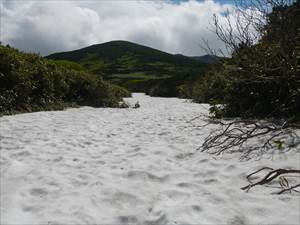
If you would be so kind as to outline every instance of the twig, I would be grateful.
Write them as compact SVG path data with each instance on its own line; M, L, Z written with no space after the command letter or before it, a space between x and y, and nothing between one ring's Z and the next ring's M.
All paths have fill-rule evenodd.
M264 167L248 175L246 176L248 177L246 177L249 182L250 182L250 177L254 175L255 174L256 174L261 171L266 169L273 170L272 168L268 167Z
M289 191L293 190L297 192L300 192L293 189L296 189L294 188L300 187L300 184L298 184L296 185L291 187L287 189L284 189L277 193L277 194L281 194L286 192Z
M267 174L264 178L257 182L252 184L250 184L241 188L243 190L248 190L253 187L257 185L263 185L268 183L275 179L277 177L283 174L298 173L300 173L300 170L286 169L275 169L277 170L273 170ZM258 172L260 171L258 171L255 172L247 176L247 179L252 175ZM264 169L259 170L261 171L262 170Z

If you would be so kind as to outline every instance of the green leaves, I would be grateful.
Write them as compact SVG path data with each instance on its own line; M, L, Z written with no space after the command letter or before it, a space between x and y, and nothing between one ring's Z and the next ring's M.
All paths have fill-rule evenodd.
M293 121L300 121L300 63L299 59L300 53L300 34L299 30L300 24L300 3L296 3L288 6L274 7L272 12L268 16L268 21L265 27L265 32L257 43L251 45L247 45L242 43L236 48L232 55L231 59L226 60L221 68L212 70L205 75L204 79L199 79L197 83L193 85L194 89L192 96L196 102L214 103L224 103L225 107L220 114L218 107L212 106L211 113L217 117L221 115L229 117L260 118L288 118ZM281 148L280 144L277 145Z
M107 107L117 107L122 97L130 95L126 90L113 86L108 83L103 81L102 78L88 73L84 71L83 67L75 63L66 61L61 61L55 62L50 60L46 60L35 54L30 54L19 52L18 50L0 45L0 114L9 114L18 111L29 111L44 110L61 109L68 105L86 105L98 107L106 106Z

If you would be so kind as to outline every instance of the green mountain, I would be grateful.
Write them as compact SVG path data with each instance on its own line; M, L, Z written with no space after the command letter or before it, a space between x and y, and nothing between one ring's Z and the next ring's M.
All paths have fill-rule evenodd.
M46 56L46 58L56 60L66 60L75 62L81 65L91 73L101 75L104 79L109 80L113 83L124 86L125 87L132 91L143 91L148 92L150 88L152 88L159 83L167 84L169 79L179 81L174 83L181 83L187 78L199 73L209 65L198 60L182 55L174 55L156 49L125 41L112 41L106 43L94 45L73 51L57 53ZM173 92L170 96L176 95ZM168 93L163 95L169 95Z

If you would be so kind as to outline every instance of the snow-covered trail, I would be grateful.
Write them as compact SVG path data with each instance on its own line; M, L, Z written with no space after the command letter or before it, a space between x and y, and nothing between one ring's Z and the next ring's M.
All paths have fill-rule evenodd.
M263 166L279 167L288 165L299 168L300 154L291 152L279 160L264 159L257 161L240 162L236 155L226 155L216 158L200 152L191 155L209 132L209 128L187 128L187 121L202 113L207 113L207 106L190 103L186 100L173 98L153 98L140 94L134 94L132 98L126 99L133 104L139 100L141 109L118 109L85 107L54 112L41 112L0 117L1 159L1 224L154 224L232 224L236 225L253 224L300 224L300 197L288 195L272 195L272 189L256 187L247 194L239 188L247 184L245 177L248 173Z

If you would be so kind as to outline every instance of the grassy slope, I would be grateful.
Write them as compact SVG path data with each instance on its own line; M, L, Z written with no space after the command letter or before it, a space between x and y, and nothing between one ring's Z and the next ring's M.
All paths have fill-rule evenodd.
M80 64L92 73L101 75L106 79L123 86L133 91L143 91L147 92L156 85L161 84L165 86L169 83L165 80L176 79L177 81L175 85L183 83L185 78L200 74L202 70L206 68L208 65L197 60L181 55L174 55L151 48L125 41L114 41L105 43L94 45L74 51L57 53L47 56L49 59L74 61Z

